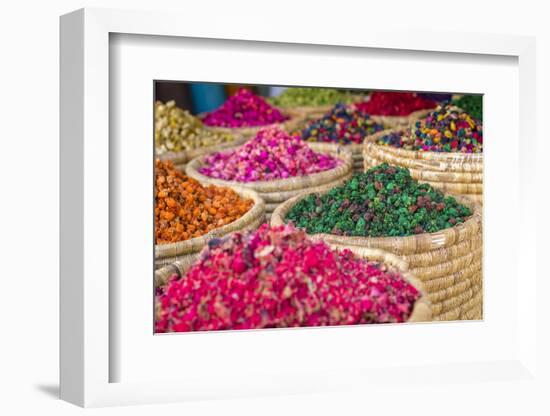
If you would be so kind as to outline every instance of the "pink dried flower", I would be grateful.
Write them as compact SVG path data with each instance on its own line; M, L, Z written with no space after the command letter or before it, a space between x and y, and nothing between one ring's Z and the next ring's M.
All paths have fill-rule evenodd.
M251 139L236 150L216 153L205 157L205 165L199 169L200 173L210 177L226 180L233 180L241 182L251 182L286 178L307 175L335 168L342 163L340 159L328 155L315 152L297 136L291 136L283 130L277 127L268 127L261 130Z
M168 332L308 326L316 326L400 322L407 321L420 293L399 274L388 271L377 263L355 257L350 250L335 251L323 242L311 241L303 231L297 230L291 225L274 227L264 224L256 232L234 233L202 252L201 257L181 279L174 278L156 295L157 309L156 332Z
M204 117L203 121L204 125L234 128L256 126L263 126L283 122L288 119L276 108L272 106L263 98L254 94L246 88L241 88L234 95L230 97L217 109L209 113Z

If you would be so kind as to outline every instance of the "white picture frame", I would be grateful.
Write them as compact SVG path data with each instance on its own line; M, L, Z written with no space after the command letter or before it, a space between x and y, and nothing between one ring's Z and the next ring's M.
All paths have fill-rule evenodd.
M329 45L333 48L364 50L430 52L435 55L504 56L517 59L519 92L518 103L519 140L535 136L535 40L528 37L466 33L409 32L389 25L383 29L379 27L350 28L336 34L313 28L306 31L290 26L281 31L278 24L269 22L252 28L244 35L234 32L236 22L220 20L207 28L200 19L186 19L179 14L97 9L83 9L61 17L61 231L61 340L61 398L84 407L191 400L199 398L244 397L257 395L318 392L360 388L366 385L381 390L396 377L409 383L417 382L421 389L428 390L431 382L450 382L442 373L452 374L454 380L475 383L498 380L541 383L536 360L537 337L535 292L537 275L536 262L536 218L528 208L537 202L531 178L536 171L536 145L521 147L517 155L517 166L511 167L510 174L518 183L518 198L513 208L520 219L514 246L518 257L514 264L526 265L520 280L515 272L514 283L518 284L513 313L515 319L510 338L516 343L490 361L486 355L479 359L420 362L413 368L396 361L396 367L367 365L322 368L324 378L312 368L293 373L282 367L281 373L267 372L250 380L236 379L222 373L216 383L210 378L215 369L209 369L204 376L182 377L171 380L115 382L112 369L121 358L112 348L113 339L121 335L113 333L111 320L117 309L112 293L116 291L109 279L114 267L110 251L110 227L116 226L111 217L111 174L118 169L110 155L111 117L110 41L118 34L161 37L159 41L173 42L178 38L277 43L281 50L296 45ZM358 335L328 328L317 332L327 343L336 336L351 337ZM475 323L459 323L464 333L475 342L475 333L483 328ZM432 332L438 328L424 328L428 325L405 327L409 337L414 337L413 331ZM267 331L262 337L271 340L287 336L288 332ZM221 343L220 334L200 335L209 343ZM306 342L307 329L293 334L292 339ZM485 214L495 209L490 200L485 200ZM259 338L258 332L245 334L250 340ZM163 345L175 342L164 336ZM491 304L491 292L486 292L487 301ZM390 329L380 336L393 336ZM229 342L235 345L242 341L236 339ZM445 335L457 334L455 329ZM144 356L143 361L155 358Z

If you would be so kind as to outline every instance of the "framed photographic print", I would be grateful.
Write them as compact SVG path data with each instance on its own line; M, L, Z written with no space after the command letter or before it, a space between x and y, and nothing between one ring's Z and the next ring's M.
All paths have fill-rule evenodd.
M415 384L428 391L430 383L532 380L535 384L536 323L524 317L536 315L535 219L528 208L537 202L530 180L535 168L535 146L518 146L520 141L534 134L534 99L534 39L501 35L406 32L400 29L354 28L329 36L321 31L280 30L270 23L243 36L231 31L233 21L206 28L197 20L181 25L181 17L173 14L84 9L61 17L61 398L82 406L91 406L368 389L381 394L398 379L400 392Z

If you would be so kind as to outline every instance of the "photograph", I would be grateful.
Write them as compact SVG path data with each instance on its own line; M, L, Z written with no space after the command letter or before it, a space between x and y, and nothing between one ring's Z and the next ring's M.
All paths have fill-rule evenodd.
M154 80L154 187L151 191L154 204L154 333L167 333L451 321L483 321L482 231L483 183L483 95L454 92L389 91L315 87L190 82Z
M81 415L90 408L94 416L132 415L251 416L458 415L550 415L549 309L544 298L550 287L546 263L550 172L545 161L549 129L544 118L550 111L550 28L544 2L393 2L324 1L309 2L100 0L6 1L1 13L4 142L2 223L4 270L2 376L0 415Z

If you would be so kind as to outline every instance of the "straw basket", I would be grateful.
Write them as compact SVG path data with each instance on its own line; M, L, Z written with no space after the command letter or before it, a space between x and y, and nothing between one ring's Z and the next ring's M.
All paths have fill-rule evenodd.
M335 105L323 105L321 106L309 106L291 107L291 111L299 113L303 115L304 121L313 119L321 117L330 111Z
M287 110L288 111L300 113L308 119L313 119L318 118L323 116L332 110L337 103L336 101L331 104L319 105L300 105L294 106L282 107L283 111ZM350 99L345 101L346 105L351 105L356 102L360 102L366 99L366 96L363 94L354 94L349 97Z
M429 152L408 150L387 145L380 145L376 143L379 138L388 133L380 132L365 140L363 152L365 170L384 162L409 169L412 177L421 182L425 182L446 193L459 196L467 196L482 204L483 184L483 157L482 153L471 154L452 152ZM402 131L398 129L394 131Z
M428 115L428 114L435 109L424 109L413 112L406 116L394 116L372 115L370 116L372 119L379 123L392 128L406 127L412 124L418 120Z
M332 147L322 143L307 143L316 152L328 154L341 159L343 163L332 169L325 171L304 176L294 177L284 179L252 182L241 182L218 179L209 177L200 173L199 170L204 163L205 156L201 156L188 163L186 167L186 175L205 184L214 184L220 186L227 186L232 187L236 186L254 190L266 202L265 211L268 219L278 205L288 199L300 194L306 190L315 189L329 185L336 186L349 178L352 172L352 161L350 152L339 147Z
M227 127L205 126L216 132L224 133L228 133L247 138L254 136L261 129L274 126L278 126L289 132L295 129L303 121L304 117L303 113L291 109L286 110L281 110L281 113L290 118L283 122L269 125L249 127L241 127L231 128ZM203 119L206 114L198 114L199 118Z
M432 317L431 304L426 294L424 284L408 271L408 266L405 261L392 254L382 250L357 247L348 247L357 257L384 264L390 271L398 272L421 293L421 297L416 301L412 312L407 322L421 322L430 321ZM184 276L189 268L200 258L200 254L196 254L180 260L155 271L154 282L156 288L163 286L175 275L178 279ZM333 247L338 250L342 247Z
M230 223L215 229L201 236L183 241L172 243L155 245L155 268L157 269L179 260L183 260L197 254L211 239L220 237L234 231L255 229L264 221L265 211L265 205L263 200L252 190L243 188L231 187L243 198L252 199L254 203L250 210L241 217Z
M310 142L305 139L305 141L310 145L315 144L322 144L327 149L332 149L333 152L337 149L345 149L351 153L352 163L352 169L353 173L362 172L364 168L363 143L340 144L332 143ZM370 136L366 136L364 141L370 140ZM385 130L378 133L388 132L392 130Z
M168 152L158 155L157 158L163 161L171 161L178 170L184 171L187 162L199 156L225 149L240 145L246 142L247 138L243 136L236 136L233 140L210 146L208 146L177 152Z
M480 205L467 198L457 197L457 200L473 210L473 215L463 223L435 233L428 233L403 237L349 237L326 234L315 234L310 237L322 240L332 245L343 247L379 248L399 256L408 263L410 272L424 284L431 302L434 320L481 319L482 285L482 225ZM307 192L283 203L276 209L271 218L271 225L283 225L286 215L297 202L313 192ZM325 190L319 193L329 192Z
M414 276L410 270L407 262L395 255L384 250L372 248L353 246L348 246L329 244L333 248L339 250L346 248L353 252L357 257L380 263L388 266L388 270L398 272L421 293L421 297L416 302L412 313L407 322L423 322L432 320L432 306L427 291L423 282Z

